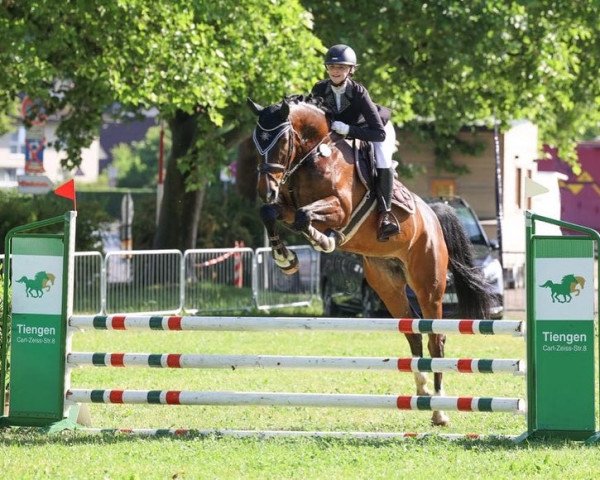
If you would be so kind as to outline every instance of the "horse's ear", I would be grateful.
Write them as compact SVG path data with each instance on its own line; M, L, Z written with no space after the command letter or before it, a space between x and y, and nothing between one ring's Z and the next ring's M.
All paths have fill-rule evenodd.
M264 108L258 104L248 97L247 99L247 103L249 107L256 116L257 116L262 112Z
M289 115L289 104L287 98L284 98L282 102L281 107L280 113L282 117L283 118L287 118Z

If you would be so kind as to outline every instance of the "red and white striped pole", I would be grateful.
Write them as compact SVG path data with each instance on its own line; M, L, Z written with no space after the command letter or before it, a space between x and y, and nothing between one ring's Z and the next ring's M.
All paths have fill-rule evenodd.
M234 286L238 288L242 288L243 284L243 267L242 262L241 253L237 252L234 255ZM244 248L244 241L235 241L235 248Z

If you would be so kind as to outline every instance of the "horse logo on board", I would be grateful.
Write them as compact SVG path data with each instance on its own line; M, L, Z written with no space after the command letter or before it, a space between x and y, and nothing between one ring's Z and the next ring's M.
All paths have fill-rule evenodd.
M560 283L555 283L549 280L539 287L550 289L551 298L553 303L557 301L560 303L570 303L573 295L578 296L585 285L586 279L580 276L575 276L574 274L570 274L563 277Z
M44 292L48 292L54 284L56 278L54 274L42 271L36 273L33 279L23 276L16 282L24 284L26 295L27 297L40 298L44 295Z

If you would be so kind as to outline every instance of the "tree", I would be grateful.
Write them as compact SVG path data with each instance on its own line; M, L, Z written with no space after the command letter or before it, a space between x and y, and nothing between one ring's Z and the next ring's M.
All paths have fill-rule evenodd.
M518 1L475 0L467 2L452 0L425 2L387 0L377 2L377 6L357 0L326 2L303 0L303 4L314 14L316 32L325 44L348 43L357 50L361 65L357 76L368 85L375 100L392 107L395 121L409 127L431 122L430 132L445 142L463 126L483 121L490 125L496 118L504 125L512 119L528 118L540 127L540 137L544 142L558 146L564 154L574 153L574 144L590 126L597 128L600 121L600 39L598 34L599 2L592 0L573 2L561 0Z
M161 127L150 127L147 132L143 140L131 143L133 145L119 144L112 149L113 160L113 164L117 172L117 187L136 188L151 188L156 186L157 179L160 136ZM164 135L164 150L169 152L171 143L169 135Z
M227 158L227 151L249 133L252 119L245 107L245 97L250 95L261 101L273 101L289 92L304 91L314 80L320 65L321 42L311 33L311 18L296 0L224 0L219 2L152 0L99 0L95 2L53 2L45 0L7 1L0 5L0 36L3 40L0 61L6 70L0 78L0 106L23 91L37 100L46 113L60 118L55 147L67 149L64 167L72 169L80 163L79 150L91 142L100 127L102 114L112 104L112 115L156 107L171 130L173 145L167 167L164 196L155 247L193 248L206 178Z
M3 135L15 128L16 121L18 114L18 102L14 100L11 102L7 102L7 103L3 112L0 106L0 135Z

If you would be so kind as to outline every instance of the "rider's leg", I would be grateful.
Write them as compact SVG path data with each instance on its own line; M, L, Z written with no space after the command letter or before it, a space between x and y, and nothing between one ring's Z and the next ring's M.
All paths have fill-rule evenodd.
M391 211L394 176L394 170L392 156L395 150L395 142L396 138L394 129L392 123L388 122L385 126L386 138L384 142L374 142L375 157L377 170L377 174L375 180L376 193L379 204L379 209L380 213L378 225L378 232L377 236L379 241L387 241L389 237L397 234L401 231L397 220Z

